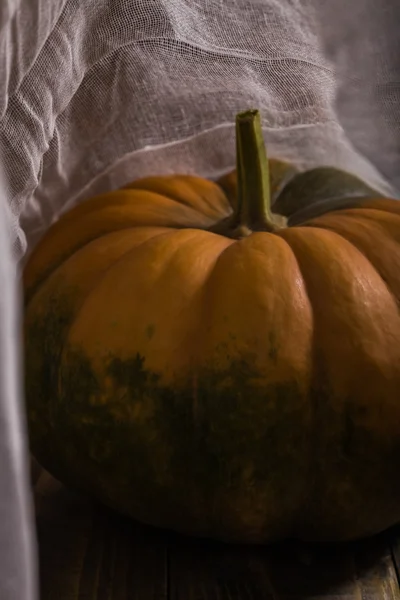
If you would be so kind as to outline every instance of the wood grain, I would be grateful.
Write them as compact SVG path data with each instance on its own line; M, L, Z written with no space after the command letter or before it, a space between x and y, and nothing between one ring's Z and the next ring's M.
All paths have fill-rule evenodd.
M397 534L394 535L392 539L391 550L392 548L392 555L394 566L396 571L397 579L400 587L400 528L399 526Z
M40 561L41 600L306 600L400 600L400 588L396 568L400 563L400 535L393 531L360 543L325 547L306 546L288 543L271 547L245 547L220 544L191 539L143 526L122 517L65 488L44 471L34 468L31 473L34 484Z
M40 565L41 600L168 600L167 548L163 535L124 519L66 489L44 472L40 477L35 488Z
M271 548L235 548L203 544L176 546L170 553L170 564L171 600L213 599L218 600L243 600L312 599L371 600L397 600L400 596L399 587L387 539L379 538L361 544L341 546L327 549L304 548L288 544Z

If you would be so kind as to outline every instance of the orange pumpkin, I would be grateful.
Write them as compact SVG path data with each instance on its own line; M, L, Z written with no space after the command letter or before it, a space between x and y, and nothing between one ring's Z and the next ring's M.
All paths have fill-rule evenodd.
M237 171L216 182L185 175L141 179L124 188L86 201L59 219L33 251L24 273L26 296L26 394L32 449L40 462L62 481L89 492L111 506L142 521L198 535L238 541L261 542L287 537L326 540L351 539L377 532L400 520L400 315L400 203L382 198L358 179L334 169L316 169L301 174L283 162L266 160L258 113L251 110L237 117ZM325 199L335 197L334 207L327 211Z

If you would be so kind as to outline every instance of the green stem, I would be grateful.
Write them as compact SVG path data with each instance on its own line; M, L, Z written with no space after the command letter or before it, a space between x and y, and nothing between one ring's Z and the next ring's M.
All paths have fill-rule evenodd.
M238 194L238 202L236 215L237 225L253 231L273 231L275 228L270 207L271 202L269 166L262 132L260 115L257 110L250 110L237 115L236 120L237 170Z
M237 202L235 203L233 215L213 228L214 231L235 238L245 237L256 231L273 232L282 227L282 217L272 214L271 207L270 177L268 160L263 137L260 114L257 110L249 110L236 116L237 192Z

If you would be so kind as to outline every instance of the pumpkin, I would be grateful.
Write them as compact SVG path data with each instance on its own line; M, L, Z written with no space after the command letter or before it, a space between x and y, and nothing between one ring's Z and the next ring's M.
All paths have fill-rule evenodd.
M248 111L237 116L237 169L217 182L186 175L145 178L81 203L59 219L34 249L24 269L26 397L32 451L43 466L62 481L143 522L191 534L231 541L258 543L290 537L309 540L348 540L376 533L400 521L400 202L383 197L354 176L332 168L318 168L303 172L283 161L267 159L258 111Z

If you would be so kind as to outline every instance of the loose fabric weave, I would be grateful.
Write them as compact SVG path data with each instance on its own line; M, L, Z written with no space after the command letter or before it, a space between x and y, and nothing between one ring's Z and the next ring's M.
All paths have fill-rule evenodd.
M9 324L20 317L14 310L19 288L15 274L38 239L61 212L90 195L116 188L141 175L181 172L192 173L214 178L233 167L235 161L234 120L236 112L255 107L261 111L269 155L293 160L302 168L320 165L340 166L358 175L383 192L398 198L400 188L399 143L400 38L396 32L400 21L400 5L394 0L181 0L4 0L0 2L0 154L4 175L1 191L1 241L8 249L0 252L1 300L0 329L0 443L0 464L12 465L0 471L0 522L13 522L15 536L8 562L0 561L0 599L26 600L34 595L34 562L29 541L25 545L24 559L16 560L23 540L29 540L29 498L26 477L26 441L22 403L17 382L21 380L19 362L19 337ZM0 527L0 553L10 544L7 530Z

